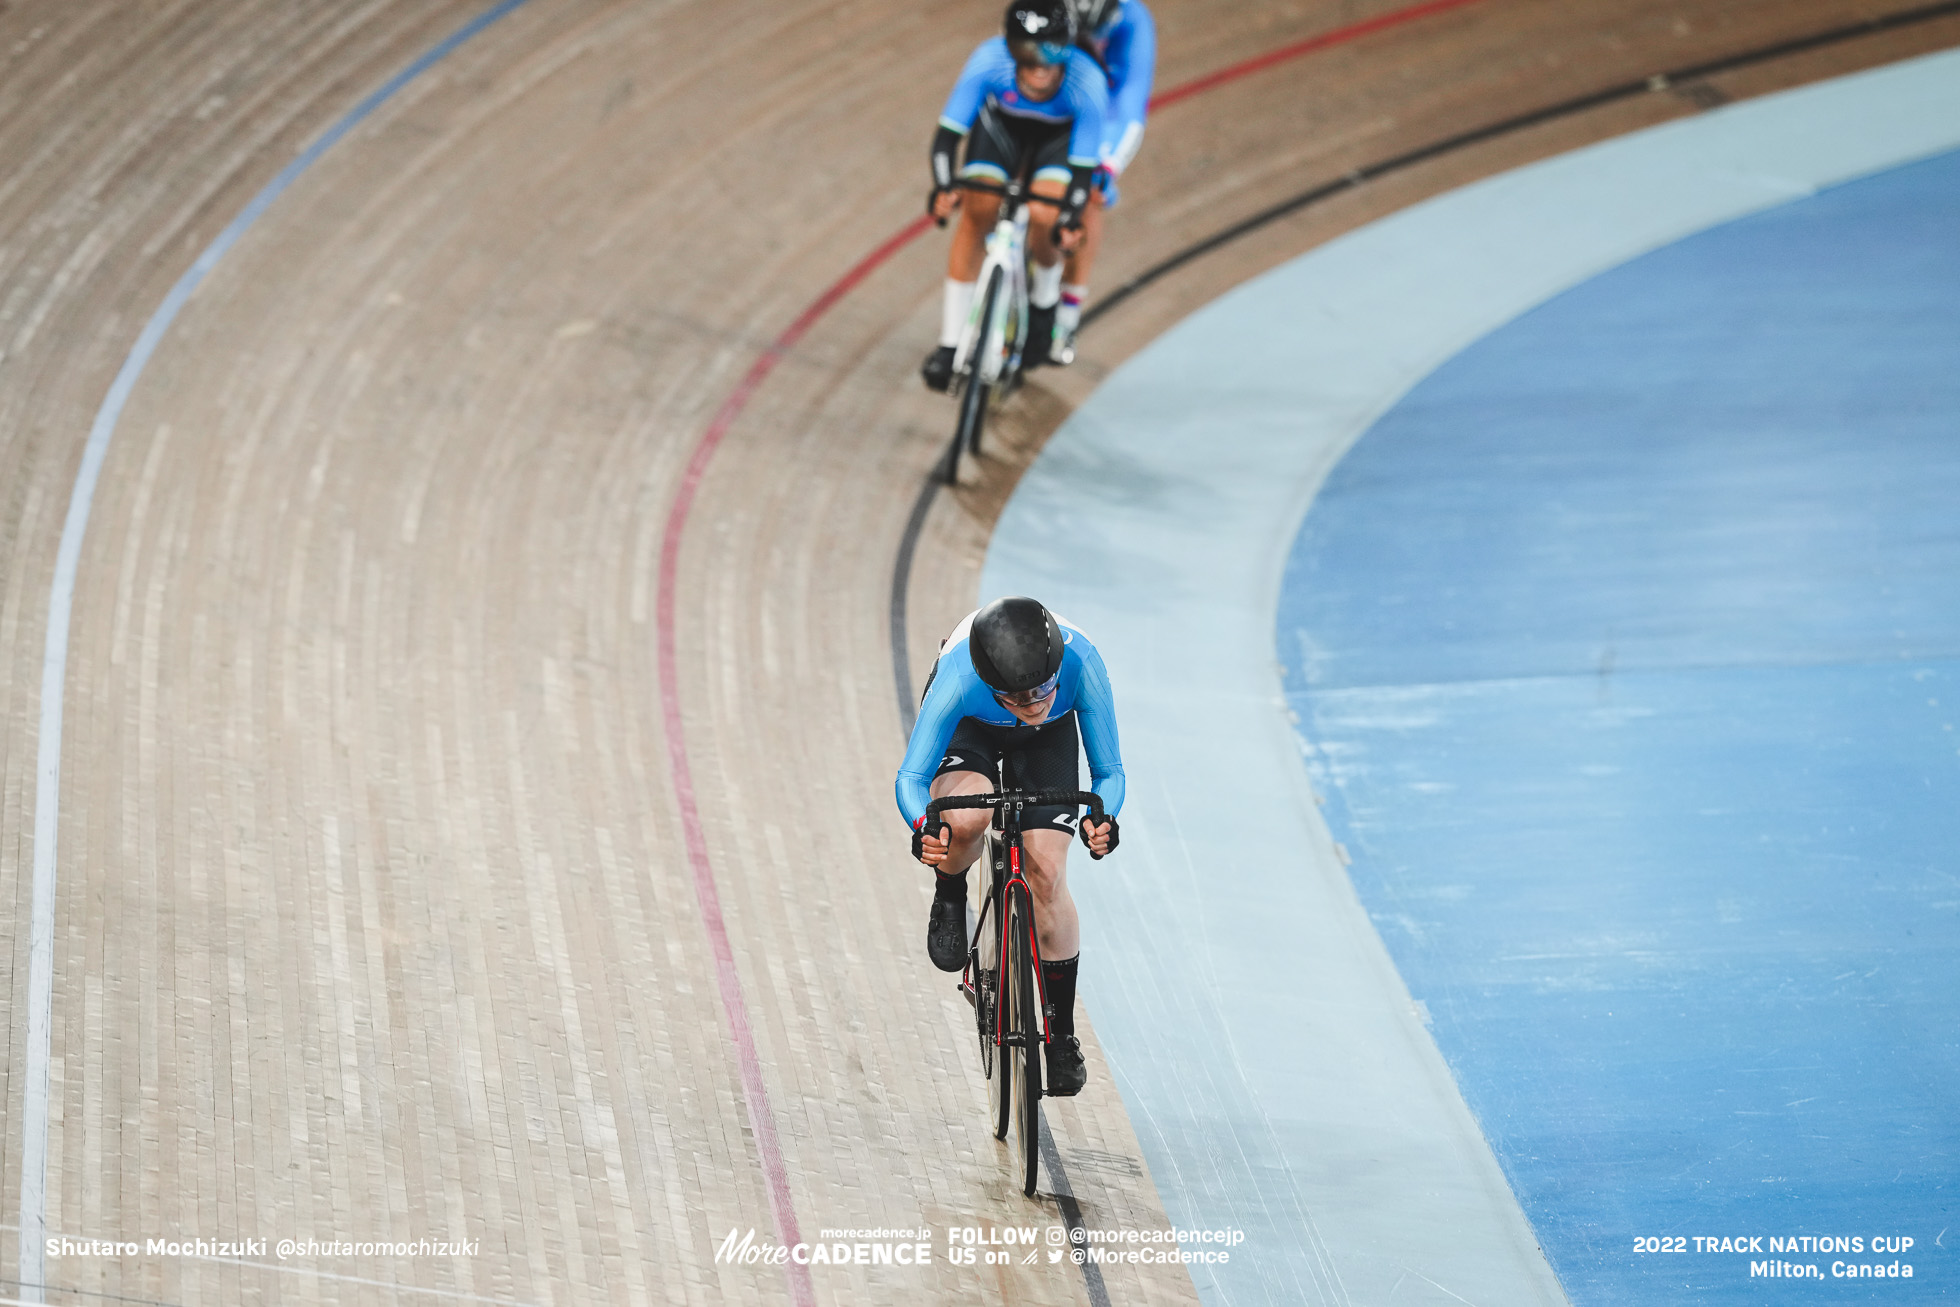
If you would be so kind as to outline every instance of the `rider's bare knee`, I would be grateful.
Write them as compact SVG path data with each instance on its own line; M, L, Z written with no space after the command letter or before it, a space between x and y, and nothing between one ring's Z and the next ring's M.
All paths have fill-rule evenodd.
M952 827L954 842L964 845L977 840L990 821L990 810L956 810L942 814L942 819Z
M1023 873L1036 903L1037 909L1054 900L1063 889L1064 873L1062 868L1049 866L1032 856L1024 858Z
M961 202L960 212L965 223L983 232L990 231L998 220L1001 202L999 197L979 192L968 191Z

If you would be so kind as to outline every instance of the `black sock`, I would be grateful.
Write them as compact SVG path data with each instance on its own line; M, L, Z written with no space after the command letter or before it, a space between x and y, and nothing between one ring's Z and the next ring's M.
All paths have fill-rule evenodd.
M1079 954L1061 961L1042 961L1042 980L1047 1002L1054 1010L1053 1031L1056 1040L1074 1035L1074 1005L1079 958Z
M936 872L935 898L943 900L965 901L968 896L968 883L966 870L953 875Z

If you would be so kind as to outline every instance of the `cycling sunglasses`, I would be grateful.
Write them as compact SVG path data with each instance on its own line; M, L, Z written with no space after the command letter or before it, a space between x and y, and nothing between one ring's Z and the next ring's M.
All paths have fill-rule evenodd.
M1070 46L1066 43L1026 40L1010 41L1010 51L1017 63L1055 65L1065 62Z
M1053 695L1056 691L1059 679L1059 670L1040 685L1028 690L1017 692L993 691L994 697L1002 706L1010 708L1027 708L1039 703Z

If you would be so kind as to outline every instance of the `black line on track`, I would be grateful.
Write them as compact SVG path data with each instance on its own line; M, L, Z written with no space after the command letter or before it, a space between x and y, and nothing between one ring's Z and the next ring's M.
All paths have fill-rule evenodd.
M889 608L890 620L890 645L892 654L894 679L903 731L909 740L916 718L917 709L912 698L912 682L909 666L907 623L909 578L918 541L927 515L941 481L936 463L934 469L925 478L906 523L895 562Z
M1084 327L1166 275L1266 225L1377 178L1489 140L1641 94L1669 91L1681 84L1843 42L1960 13L1960 0L1936 3L1620 84L1460 133L1348 173L1240 221L1184 249L1132 278L1083 314ZM907 646L907 614L910 574L922 528L941 483L936 460L913 504L895 559L889 609L892 662L900 714L908 739L916 719ZM1079 1203L1075 1199L1045 1115L1041 1125L1040 1150L1055 1189L1054 1197L1070 1233L1083 1228ZM1093 1307L1111 1307L1099 1266L1085 1260L1079 1267ZM1706 110L1721 101L1691 95L1691 102ZM1087 1249L1071 1240L1070 1249Z
M1084 1229L1079 1203L1074 1197L1045 1113L1040 1120L1039 1146L1042 1159L1048 1167L1054 1190L1053 1194L1070 1235L1067 1246L1072 1256L1078 1254L1084 1257L1079 1266L1092 1307L1113 1307L1099 1265L1088 1260L1089 1242L1085 1239L1078 1241L1075 1233Z

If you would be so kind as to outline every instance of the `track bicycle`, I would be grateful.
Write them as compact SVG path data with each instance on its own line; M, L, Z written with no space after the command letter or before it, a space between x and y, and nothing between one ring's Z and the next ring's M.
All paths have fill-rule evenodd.
M962 449L977 458L987 410L992 399L1007 397L1020 383L1029 326L1027 245L1031 202L1054 203L1046 197L1033 196L1024 170L1004 186L971 178L954 183L961 189L1001 196L1000 215L987 239L975 299L956 350L949 392L960 402L954 437L941 464L941 477L945 484L955 484Z
M1056 805L1087 805L1098 825L1105 814L1100 796L1088 791L1006 791L939 798L927 805L924 827L938 830L942 811L993 808L993 819L981 852L990 876L959 987L974 1009L983 1071L988 1081L990 1125L997 1141L1016 1135L1015 1157L1024 1172L1023 1194L1034 1196L1038 1179L1043 1051L1051 1041L1053 1012L1044 993L1032 895L1023 874L1022 814L1025 809Z

